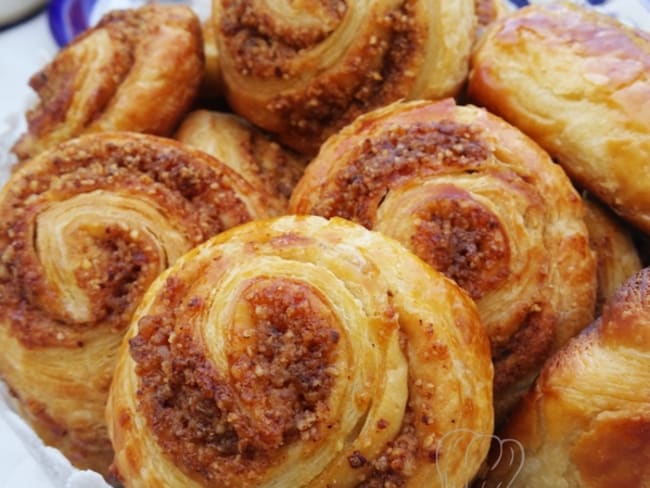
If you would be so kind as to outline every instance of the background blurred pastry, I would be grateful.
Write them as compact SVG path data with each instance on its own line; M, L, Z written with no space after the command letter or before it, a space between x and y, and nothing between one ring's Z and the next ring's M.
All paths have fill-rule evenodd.
M566 2L525 7L503 18L482 38L472 56L469 89L470 97L523 130L549 152L579 186L586 189L624 218L646 233L650 232L650 90L650 40L646 34L642 34L607 15Z
M294 2L284 1L217 1L213 2L213 18L227 99L234 111L278 137L281 142L302 152L313 154L327 137L362 113L399 99L427 98L432 99L455 95L466 79L470 50L474 41L476 22L473 0L456 0L452 2L439 0L318 1Z
M94 28L89 29L60 51L48 65L31 77L30 84L39 97L38 104L27 112L28 130L11 149L22 160L34 156L45 149L86 132L126 130L167 136L171 134L196 97L204 70L203 44L199 20L189 7L149 4L138 9L118 10L107 13Z

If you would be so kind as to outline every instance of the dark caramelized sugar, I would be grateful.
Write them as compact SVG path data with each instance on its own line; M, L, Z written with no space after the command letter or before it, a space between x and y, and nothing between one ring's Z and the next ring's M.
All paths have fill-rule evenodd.
M314 441L319 439L328 422L328 400L334 379L328 368L335 359L339 335L337 328L332 326L334 319L322 298L307 285L289 280L262 279L253 281L240 297L240 304L248 309L253 326L234 324L228 354L229 371L219 371L205 356L206 351L197 344L191 333L193 320L199 320L201 305L194 299L182 305L183 284L170 280L163 299L170 314L146 316L139 321L139 334L130 341L131 355L137 364L136 371L140 379L138 402L161 447L187 474L209 480L219 480L224 472L253 474L278 457L278 449L295 440Z

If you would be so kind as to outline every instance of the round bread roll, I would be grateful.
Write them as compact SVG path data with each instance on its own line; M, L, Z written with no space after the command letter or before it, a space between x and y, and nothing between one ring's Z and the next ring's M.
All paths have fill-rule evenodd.
M646 232L650 232L650 74L650 39L645 35L625 26L614 18L568 3L528 6L500 20L482 39L473 55L469 86L471 98L520 128L542 146L559 162L574 181L604 202L627 220Z
M252 222L218 235L180 258L145 294L122 346L106 412L115 452L115 470L126 487L329 487L379 486L430 487L463 486L473 478L487 452L493 427L492 374L488 341L472 300L462 290L389 238L342 219L285 216L274 220Z
M327 140L292 193L289 210L293 213L344 217L397 239L439 271L453 279L475 299L491 340L495 371L495 402L498 421L531 383L547 357L593 320L596 285L595 259L589 245L582 201L563 171L528 137L501 119L475 106L458 106L450 99L437 102L420 101L396 103L366 114Z
M188 6L148 4L138 9L118 10L107 13L94 28L87 30L57 54L51 63L31 77L30 84L40 98L38 104L27 112L28 130L13 147L13 152L22 160L32 157L49 147L87 132L114 131L130 131L169 136L188 109L198 92L204 69L203 45L200 22Z
M77 467L93 469L105 474L113 457L104 419L104 409L119 344L139 300L155 277L189 249L228 227L268 215L262 194L257 193L245 180L210 156L171 140L149 135L105 132L84 135L43 152L23 164L0 192L0 344L0 375L15 396L22 413L45 442L60 449Z
M508 447L507 457L496 444L488 463L492 468L482 486L495 488L505 486L528 488L598 488L650 486L650 268L645 268L620 287L597 321L563 349L546 365L535 386L518 407L508 424L498 435Z
M470 50L474 42L476 22L473 0L376 0L365 2L341 0L296 2L284 0L264 0L254 2L215 0L213 4L213 18L226 96L234 111L266 130L277 135L282 143L308 154L314 154L325 138L364 112L402 98L419 98L434 99L455 95L466 80Z

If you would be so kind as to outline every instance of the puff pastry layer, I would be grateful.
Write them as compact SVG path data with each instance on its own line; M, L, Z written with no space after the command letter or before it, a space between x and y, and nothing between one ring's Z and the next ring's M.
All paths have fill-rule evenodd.
M597 321L558 353L545 367L533 390L525 398L499 437L515 439L523 449L512 450L516 455L508 462L497 463L484 486L491 487L503 486L513 480L508 486L532 488L565 486L569 488L644 487L650 485L650 354L650 268L645 268L620 287Z
M117 472L127 487L378 486L461 486L473 477L485 454L493 424L491 393L492 372L488 341L473 303L455 284L420 261L395 241L345 220L287 216L268 221L253 222L220 234L182 257L148 289L121 350L107 410Z
M367 2L339 0L294 2L286 0L214 0L213 17L227 98L234 110L259 126L279 136L281 142L302 152L315 153L325 138L363 112L402 98L420 98L435 99L456 94L467 76L469 52L474 41L476 21L473 0L375 0Z
M438 102L420 101L394 104L362 116L327 141L307 169L290 198L291 213L344 217L397 239L431 265L453 279L475 299L491 340L495 369L495 398L498 418L530 382L547 356L593 320L596 280L594 255L589 247L583 204L564 172L528 137L501 119L477 107L456 105L452 99Z
M564 168L574 181L600 199L626 219L646 232L650 232L650 83L650 40L647 35L634 31L613 18L566 2L526 7L500 20L480 42L472 57L472 67L469 83L469 94L473 99L520 128L547 150Z
M15 172L0 194L0 374L16 397L24 414L46 443L60 448L75 465L105 473L113 457L104 420L104 408L119 343L143 291L163 269L192 247L228 227L267 215L261 197L239 176L207 154L159 137L125 133L103 133L83 136L41 153Z
M199 20L189 7L151 4L138 9L116 10L105 15L94 28L88 30L59 52L51 63L31 77L30 84L40 98L38 104L27 113L28 132L21 137L12 150L21 159L32 157L47 148L86 132L111 131L131 131L170 136L197 94L204 70L203 44Z

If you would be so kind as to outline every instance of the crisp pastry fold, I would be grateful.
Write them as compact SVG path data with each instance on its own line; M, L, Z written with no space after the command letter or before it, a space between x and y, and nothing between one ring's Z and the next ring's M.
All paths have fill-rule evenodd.
M378 486L462 486L472 478L484 458L493 427L489 344L472 300L452 282L423 263L397 242L342 219L287 216L271 220L252 222L220 234L186 254L156 280L145 295L122 346L107 408L109 429L116 453L115 470L126 487Z
M188 148L174 141L148 135L109 132L81 136L42 153L20 166L0 193L0 344L0 375L15 396L23 414L46 443L57 447L77 466L106 473L113 456L104 421L104 409L118 346L140 297L156 276L190 248L231 226L267 216L263 200L241 177L203 152Z
M22 160L34 156L44 149L87 132L112 131L131 131L166 136L170 135L197 95L204 68L203 45L200 22L190 7L150 4L137 9L117 10L107 13L96 26L86 31L58 53L52 61L30 79L30 85L36 92L39 98L38 104L27 112L28 130L11 149Z
M534 387L517 408L510 421L498 435L503 439L512 439L520 444L514 459L498 463L492 458L493 469L482 486L491 487L506 486L536 488L561 486L571 488L646 487L650 484L650 269L645 268L624 283L605 306L602 316L591 326L571 341L546 364Z
M243 119L233 114L202 110L197 110L188 114L181 124L175 136L177 140L206 152L233 169L259 192L264 195L265 203L271 215L281 215L287 213L288 200L293 189L303 172L307 162L305 158L277 143Z
M567 2L526 7L501 19L479 43L472 56L468 90L471 98L520 128L551 154L577 184L601 200L624 218L647 233L650 232L650 100L650 40L647 35L627 27L612 17Z
M376 0L364 2L342 0L294 2L283 0L213 0L213 17L227 99L234 110L255 124L278 136L283 144L313 155L325 138L362 113L402 98L413 99L419 98L434 99L456 95L466 78L470 51L474 41L476 22L473 0Z
M586 208L585 221L589 232L591 248L596 252L598 282L596 315L600 315L604 303L611 298L616 290L628 279L641 270L642 266L641 260L632 236L624 224L608 209L587 195L583 199Z
M527 388L546 357L593 320L596 284L595 260L589 245L582 201L563 171L533 141L498 117L474 106L457 106L451 99L437 102L418 101L394 104L364 115L325 142L293 192L289 208L292 213L344 217L399 240L421 258L456 281L475 299L491 340L495 371L495 402L498 421L521 392Z

